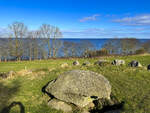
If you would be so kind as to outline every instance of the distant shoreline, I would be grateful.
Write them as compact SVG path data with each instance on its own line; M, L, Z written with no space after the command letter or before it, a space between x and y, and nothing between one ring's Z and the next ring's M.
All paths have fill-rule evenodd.
M78 40L103 40L116 39L125 39L123 38L56 38L59 39L64 39L65 41L65 39ZM134 39L145 40L150 40L150 38L136 38ZM0 37L0 39L8 39L8 37ZM45 38L38 38L41 39L47 39ZM25 39L27 38L23 38L21 39ZM130 39L130 38L129 37L129 39Z

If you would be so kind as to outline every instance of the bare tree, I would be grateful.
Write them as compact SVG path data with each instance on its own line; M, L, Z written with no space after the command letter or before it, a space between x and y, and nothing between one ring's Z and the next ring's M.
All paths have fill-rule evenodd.
M63 44L61 40L57 39L55 39L55 41L53 43L53 56L54 58L58 57L58 55L60 51L59 51Z
M29 59L31 62L31 60L36 58L37 60L39 56L39 45L38 40L40 37L40 31L36 30L38 31L30 31L28 34L28 38L29 44L28 42L29 51L28 49L29 53Z
M136 49L140 48L140 43L138 39L132 38L124 38L119 40L121 40L120 44L121 42L121 49L123 54L125 55L129 54L133 54L136 50Z
M14 24L9 25L9 29L11 30L10 34L11 38L15 38L15 48L14 49L16 50L12 51L12 55L16 57L17 60L21 60L21 57L23 53L22 40L21 39L25 37L27 32L27 27L23 24L25 23L17 22L12 23Z
M7 61L9 56L9 49L8 42L9 44L8 39L4 38L0 40L0 62L3 58L4 61Z
M58 43L61 43L58 41L59 40L57 39L62 37L62 34L59 28L48 24L44 24L40 27L41 35L42 38L46 38L46 40L48 48L48 58L52 57L56 57L56 52L58 51L58 47L60 47Z
M150 40L147 41L142 43L142 47L146 50L146 52L150 53Z
M53 27L52 38L52 49L53 53L52 56L55 57L56 57L58 50L62 45L62 42L58 39L62 37L62 34L59 28L57 27Z
M115 39L110 39L107 41L105 42L107 43L103 43L105 44L101 47L104 48L108 51L109 54L118 54L120 50L121 44L120 46L121 42L120 44L120 39L119 39L113 38Z
M66 41L64 41L63 44L63 48L62 48L64 56L65 57L69 57L69 52L70 42Z
M47 44L48 48L48 58L52 57L51 56L51 51L52 51L50 43L52 38L53 28L54 27L48 24L43 24L40 28L41 33L41 37L46 39Z
M63 48L64 56L67 57L71 57L75 56L75 55L76 47L75 49L76 45L75 47L76 43L74 42L65 41L63 44Z
M121 54L125 55L132 54L139 48L140 48L141 45L140 44L139 40L134 38L125 38L121 39L111 39L106 42L102 47L106 49L108 49L106 50L110 53L108 54Z
M81 41L78 47L78 51L80 55L85 57L89 57L89 52L93 50L94 49L95 49L93 44L89 41L88 40L85 40Z

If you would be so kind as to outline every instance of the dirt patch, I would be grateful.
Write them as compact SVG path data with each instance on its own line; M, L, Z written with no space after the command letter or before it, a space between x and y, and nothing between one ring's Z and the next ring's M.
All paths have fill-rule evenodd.
M33 73L32 72L31 70L30 70L24 69L19 71L15 74L22 76L28 75Z

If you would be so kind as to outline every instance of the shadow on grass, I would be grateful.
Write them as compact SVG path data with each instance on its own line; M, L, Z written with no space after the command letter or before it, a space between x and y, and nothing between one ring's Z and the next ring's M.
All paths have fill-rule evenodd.
M42 87L41 91L45 94L47 94L51 99L55 97L54 96L47 92L46 89L46 88L49 84L50 83L56 80L51 80L51 81L46 84L46 85Z
M120 102L117 98L112 92L110 96L111 100L108 101L107 99L101 99L93 101L93 102L96 107L95 109L90 110L90 113L121 113L124 107L125 102L123 101Z
M11 109L12 108L17 105L19 105L20 109L20 113L25 113L25 109L22 103L20 102L13 102L8 106L4 107L1 112L2 113L10 113Z
M124 102L120 102L122 103L117 103L119 104L105 106L101 109L94 109L89 112L92 113L103 113L107 112L114 113L121 113L120 109L121 110L122 110L124 105Z
M11 100L19 90L20 86L20 82L17 80L12 81L9 85L7 85L3 84L5 83L0 83L0 113L9 113L12 107L17 106L15 105L19 105L21 110L20 109L20 113L25 113L24 111L24 107L21 102L12 102L11 104Z

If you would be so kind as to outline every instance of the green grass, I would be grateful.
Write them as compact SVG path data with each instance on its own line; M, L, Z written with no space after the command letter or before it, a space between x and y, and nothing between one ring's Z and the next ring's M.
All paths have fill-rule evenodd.
M44 71L46 75L39 75L41 74L34 76L33 74L24 76L17 75L11 78L7 79L0 79L0 111L1 111L3 107L10 105L13 101L21 102L25 109L25 113L62 113L62 111L58 111L51 108L47 106L47 102L49 98L49 97L41 92L42 87L49 81L55 78L62 73L68 70L76 69L89 70L99 73L105 76L110 82L112 86L112 93L117 97L119 101L125 101L124 112L125 113L150 113L150 71L147 71L146 68L147 65L150 64L150 56L128 56L124 57L112 57L102 58L111 61L115 59L123 59L127 62L125 66L114 66L110 65L101 67L92 65L90 66L72 66L72 62L76 59L69 59L48 60L36 61L28 62L30 61L16 62L4 62L0 63L0 72L8 72L12 70L15 71L19 71L25 68L33 70L36 72L40 71ZM140 62L144 67L140 68L132 68L127 65L131 60L136 60ZM87 61L93 63L96 61L101 58L96 58L94 59L78 59L80 63L84 63L82 62ZM10 113L19 113L19 106L16 106L12 108ZM60 65L65 62L69 63L69 67L67 68L61 68Z

